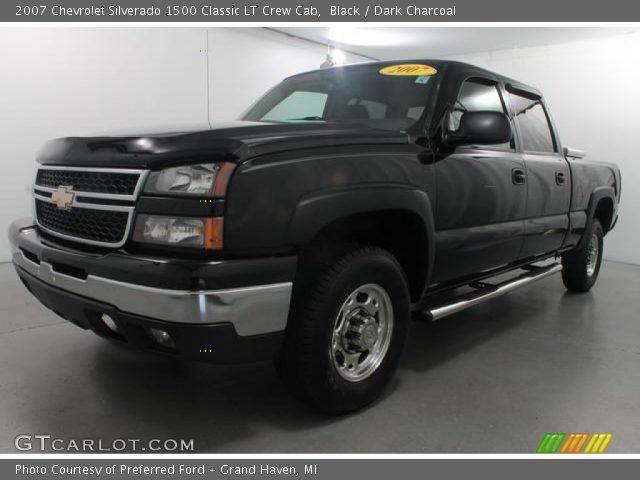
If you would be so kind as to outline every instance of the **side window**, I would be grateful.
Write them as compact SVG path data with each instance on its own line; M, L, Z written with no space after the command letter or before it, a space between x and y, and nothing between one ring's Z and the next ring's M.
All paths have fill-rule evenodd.
M464 112L483 111L492 111L506 113L497 85L480 79L470 79L465 81L461 87L460 91L449 120L449 128L453 130L457 130L460 124L460 120ZM514 149L516 145L512 142L490 146L494 148L509 149Z
M524 151L537 152L555 152L556 150L554 141L550 126L549 120L540 99L523 97L514 93L509 93L510 101L519 126L522 138L522 147Z
M286 121L298 119L303 119L322 118L328 95L325 93L317 92L295 91L285 98L268 112L262 119L266 121Z

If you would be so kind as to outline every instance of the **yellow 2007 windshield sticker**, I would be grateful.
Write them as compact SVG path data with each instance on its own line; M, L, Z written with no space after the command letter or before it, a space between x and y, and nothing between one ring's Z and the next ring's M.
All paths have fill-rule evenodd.
M437 70L432 66L421 64L400 64L398 65L393 65L382 68L378 73L385 75L410 76L428 76L436 74Z

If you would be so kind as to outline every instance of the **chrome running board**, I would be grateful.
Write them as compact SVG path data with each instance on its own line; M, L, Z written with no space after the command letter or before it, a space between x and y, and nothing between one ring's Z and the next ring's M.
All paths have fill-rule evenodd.
M531 266L527 267L529 271L517 277L495 285L477 282L470 285L476 290L455 298L449 303L438 305L428 309L424 312L428 320L434 321L492 299L507 293L511 292L552 275L558 273L562 270L562 264L555 263L550 265L542 267Z

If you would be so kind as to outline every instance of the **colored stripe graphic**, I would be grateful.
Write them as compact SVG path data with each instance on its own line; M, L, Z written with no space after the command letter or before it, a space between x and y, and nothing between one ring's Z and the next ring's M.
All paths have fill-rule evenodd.
M584 453L604 453L612 437L612 433L598 433L593 435L586 448Z
M537 449L537 453L556 453L567 433L547 433L539 445Z
M589 433L571 433L567 438L560 451L560 453L579 453L582 447L586 441L589 436Z
M569 449L569 447L573 448L573 444L575 443L576 435L575 433L570 433L572 434L569 434L561 450L560 449L560 453L566 453Z
M569 452L572 453L579 453L587 440L589 436L589 433L584 433L580 434L582 437L578 443L576 447L574 452Z
M545 434L536 451L538 453L554 454L552 453L571 454L580 453L586 443L586 447L582 453L604 453L613 436L611 433L595 433L592 435L589 433L561 433L554 432Z

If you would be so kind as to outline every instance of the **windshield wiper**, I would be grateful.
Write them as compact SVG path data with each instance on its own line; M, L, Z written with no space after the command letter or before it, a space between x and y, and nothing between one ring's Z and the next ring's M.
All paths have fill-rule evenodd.
M325 119L321 117L317 116L309 116L305 117L297 118L286 119L289 121L325 121Z

